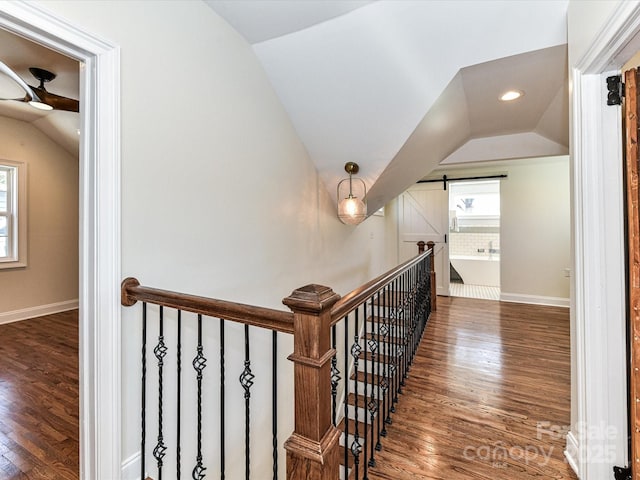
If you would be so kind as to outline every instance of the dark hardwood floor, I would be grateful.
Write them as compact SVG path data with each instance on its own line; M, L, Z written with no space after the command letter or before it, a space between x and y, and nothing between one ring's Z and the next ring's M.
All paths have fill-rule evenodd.
M563 457L564 435L569 424L570 392L569 313L567 309L458 298L441 298L427 329L383 445L376 458L377 466L369 471L370 480L440 479L445 480L485 479L489 480L576 479ZM78 476L78 365L77 312L69 312L0 326L0 480L34 479L76 480Z
M490 480L577 479L564 459L565 437L570 420L570 353L568 309L439 296L438 310L431 318L398 404L381 451L376 458L377 467L369 470L369 480L441 479L446 480L486 479Z
M36 479L77 480L79 476L78 369L78 311L71 311L0 326L0 480Z

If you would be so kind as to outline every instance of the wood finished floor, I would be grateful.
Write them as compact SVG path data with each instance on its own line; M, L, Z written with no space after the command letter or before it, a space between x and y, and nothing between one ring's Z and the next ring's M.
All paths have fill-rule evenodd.
M0 480L77 480L79 476L78 371L78 320L77 311L71 311L0 326Z
M369 470L369 480L441 479L446 480L488 479L492 480L577 479L563 456L565 441L562 431L570 423L570 365L569 312L567 308L536 306L465 298L438 297L438 310L431 318L399 402L381 452L376 457L377 467Z

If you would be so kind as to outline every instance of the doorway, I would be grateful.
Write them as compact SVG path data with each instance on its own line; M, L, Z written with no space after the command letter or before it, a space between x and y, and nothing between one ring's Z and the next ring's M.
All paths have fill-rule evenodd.
M480 181L452 182L449 185L449 248L450 296L496 300L500 300L500 180L484 180Z
M120 365L120 326L119 283L121 279L120 264L120 93L119 46L96 36L39 6L31 3L5 2L0 7L0 28L15 33L77 60L84 65L80 73L80 101L86 107L81 115L80 180L80 284L79 304L80 424L80 479L121 478L120 394L121 390Z

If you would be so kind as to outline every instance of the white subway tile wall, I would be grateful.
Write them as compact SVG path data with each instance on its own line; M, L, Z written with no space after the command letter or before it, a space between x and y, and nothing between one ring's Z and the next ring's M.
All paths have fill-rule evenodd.
M449 241L450 255L481 256L492 256L499 255L500 247L500 234L497 232L490 233L480 232L450 232ZM497 251L495 252L490 252L490 249Z

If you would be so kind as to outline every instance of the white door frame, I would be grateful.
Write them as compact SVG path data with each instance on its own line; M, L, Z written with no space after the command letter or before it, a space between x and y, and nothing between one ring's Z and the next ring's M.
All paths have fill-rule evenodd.
M620 107L607 106L604 78L609 74L617 74L624 63L624 51L635 43L634 37L640 30L640 5L636 2L621 2L583 57L574 67L571 76L573 92L572 173L574 276L572 302L572 350L573 374L572 425L567 440L566 456L581 480L597 480L612 478L612 466L628 466L627 419L625 285L622 137Z
M121 278L120 261L120 51L117 45L86 32L37 4L21 2L0 2L0 27L81 61L80 81L81 129L80 154L80 230L79 234L80 256L79 329L80 365L80 476L81 480L116 479L121 477L121 440L120 297L119 285Z

